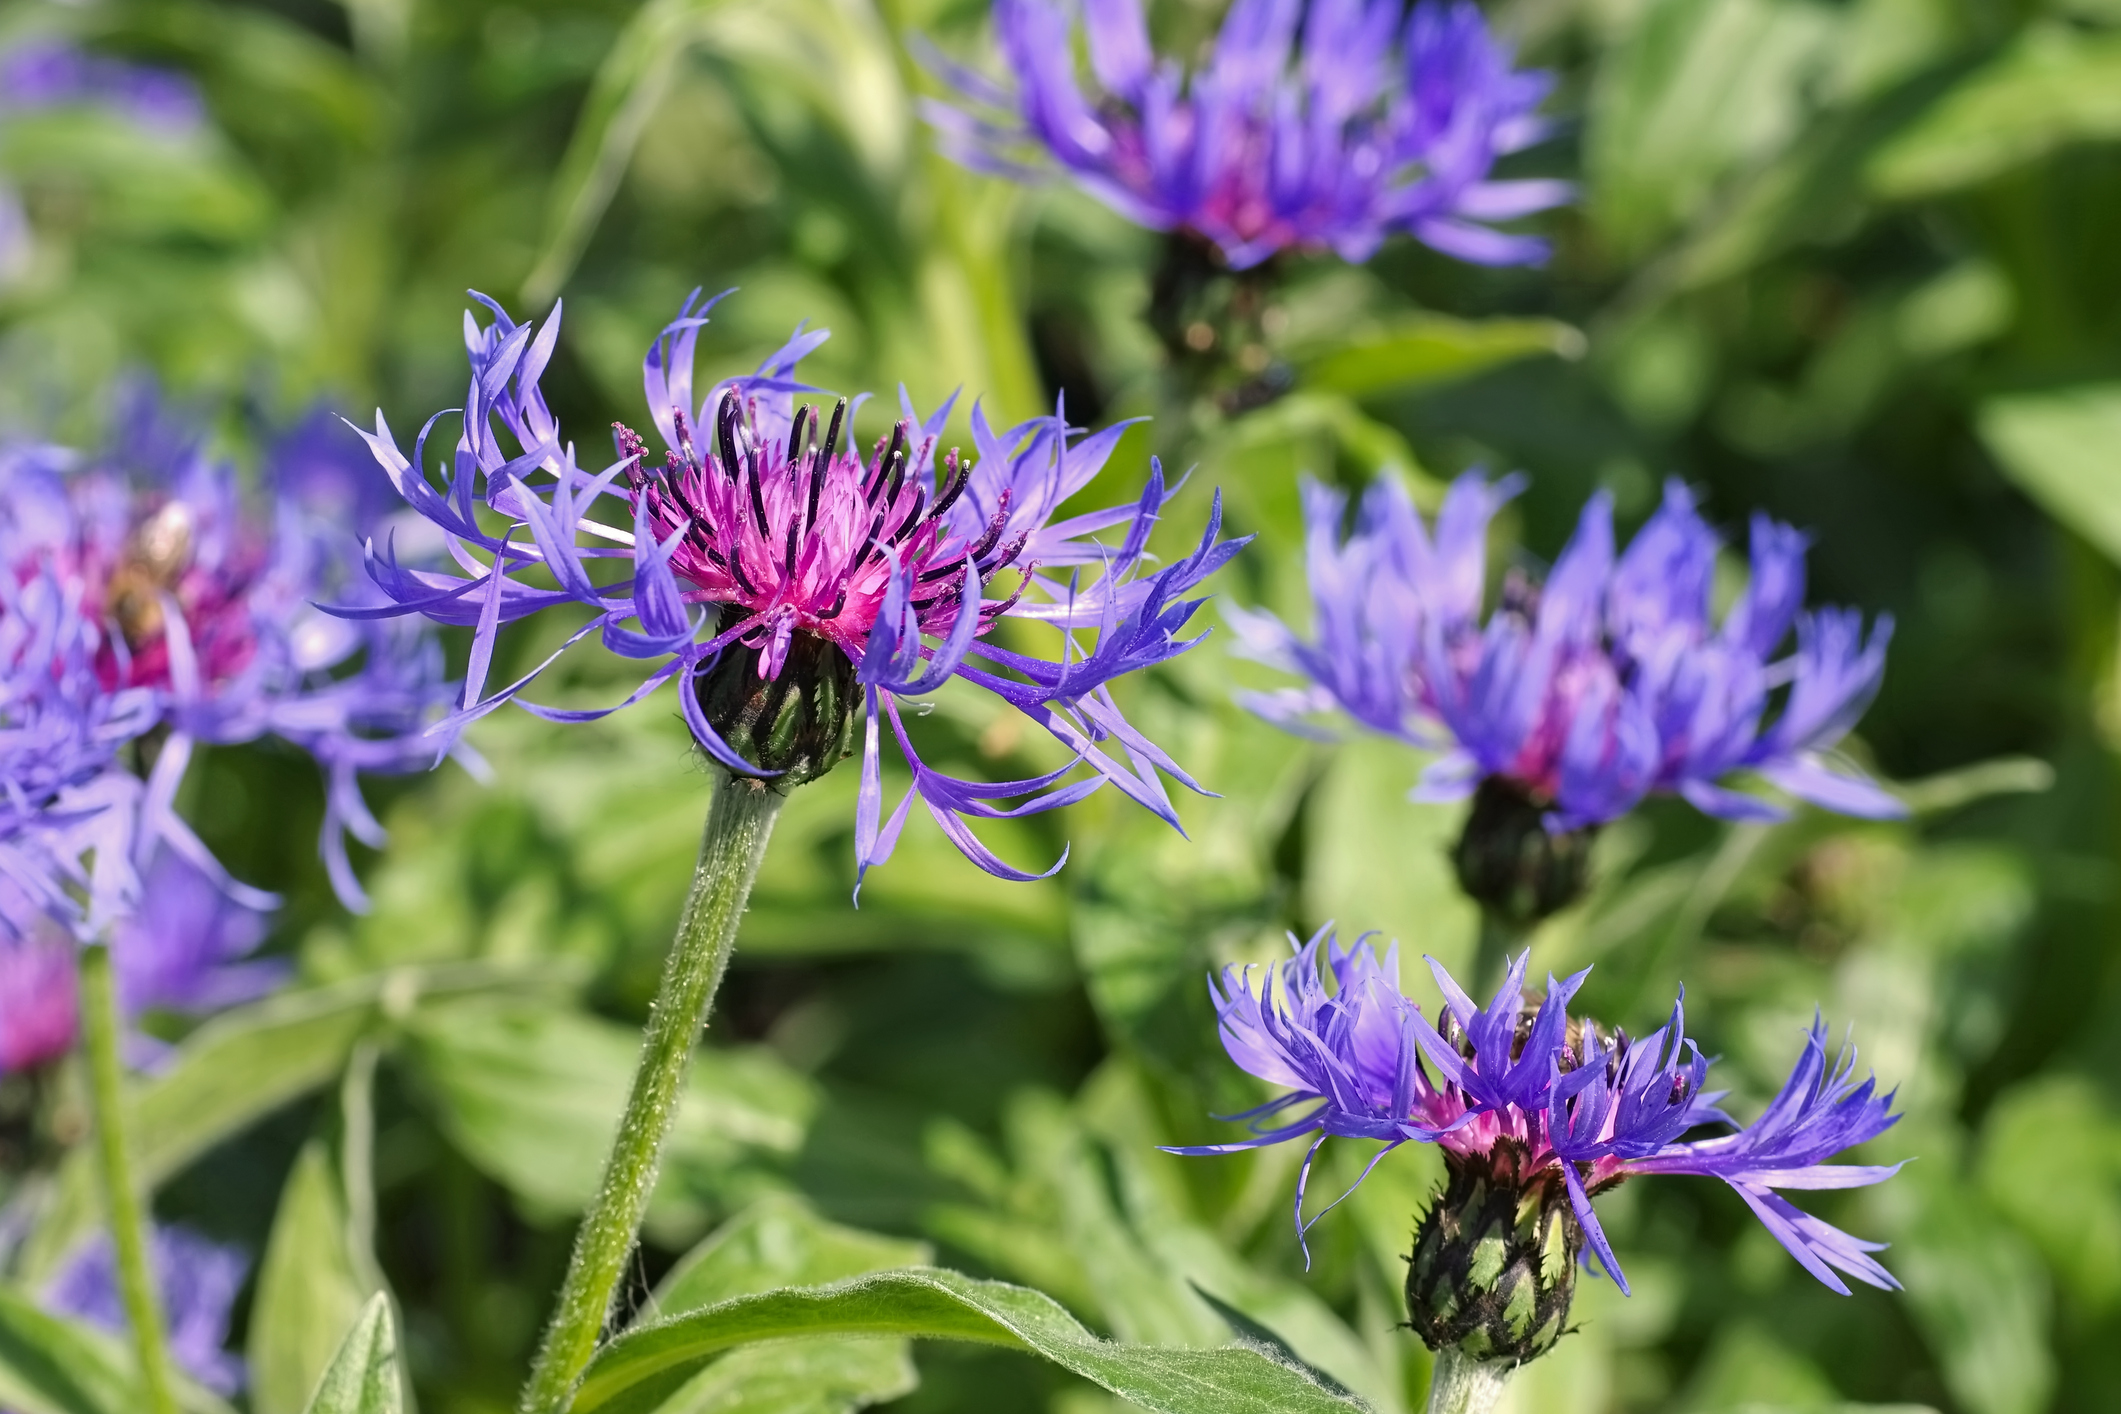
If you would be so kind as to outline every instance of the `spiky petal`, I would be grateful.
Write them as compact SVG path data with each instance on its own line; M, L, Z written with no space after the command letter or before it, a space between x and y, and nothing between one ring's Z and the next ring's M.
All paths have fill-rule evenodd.
M1015 86L1006 89L931 53L932 64L968 105L924 104L947 152L975 169L1035 179L1048 161L1086 191L1141 226L1193 233L1214 245L1232 268L1246 269L1287 248L1330 248L1349 261L1369 260L1390 233L1404 232L1449 255L1487 265L1542 260L1547 245L1536 237L1496 230L1494 224L1557 205L1571 194L1561 181L1495 179L1496 159L1539 141L1548 127L1534 112L1552 84L1546 73L1513 69L1511 53L1466 0L1426 0L1404 16L1400 0L1236 0L1204 66L1193 74L1152 52L1139 0L1088 0L1082 21L1098 92L1086 97L1078 83L1074 21L1056 0L995 0L994 25Z
M1661 507L1617 556L1610 496L1600 491L1585 506L1574 534L1542 584L1512 572L1494 609L1482 620L1486 528L1496 511L1523 487L1517 476L1490 483L1476 471L1454 482L1431 532L1396 481L1381 479L1362 498L1351 534L1341 536L1345 495L1307 483L1308 568L1318 627L1309 641L1265 613L1231 613L1247 654L1307 678L1307 687L1245 697L1254 710L1294 730L1312 731L1315 713L1337 707L1366 727L1445 753L1424 771L1417 799L1455 800L1492 779L1534 803L1554 831L1576 830L1619 818L1652 792L1677 793L1711 816L1740 820L1780 819L1780 807L1723 783L1747 771L1824 808L1871 818L1904 814L1895 799L1831 754L1879 688L1893 621L1881 614L1867 633L1856 610L1802 610L1806 537L1760 514L1751 523L1751 582L1719 624L1711 616L1712 571L1722 544L1680 482L1669 483Z
M1181 634L1202 600L1184 598L1245 543L1221 538L1219 499L1193 552L1153 571L1146 540L1171 492L1156 461L1136 502L1057 519L1057 512L1104 468L1127 424L1086 435L1062 411L997 431L976 404L970 418L976 457L936 453L953 401L922 420L901 393L902 416L864 451L852 437L853 403L798 407L797 366L827 335L802 329L751 376L721 381L694 400L694 345L714 303L693 294L651 347L643 366L648 415L662 450L628 425L615 427L615 461L597 472L580 467L538 388L559 331L559 307L541 326L516 322L490 300L491 324L466 323L472 373L461 435L440 488L423 474L431 419L407 459L382 421L366 439L410 506L444 536L461 574L403 566L388 543L370 548L369 572L386 603L341 608L350 618L417 614L474 629L470 671L451 732L511 701L551 720L590 721L616 708L561 712L520 697L557 654L515 682L490 691L485 678L500 627L563 604L591 613L569 643L595 632L614 653L650 665L623 707L676 679L686 719L703 750L730 772L800 781L828 767L839 732L799 692L763 699L727 680L731 658L758 681L776 682L797 655L824 688L840 675L798 643L820 645L852 668L864 727L855 855L859 871L887 860L916 799L974 864L1005 879L1041 877L1001 861L976 838L968 821L1050 811L1110 783L1176 826L1161 774L1198 786L1120 714L1109 685L1192 647ZM1039 777L991 784L952 779L918 757L896 704L933 692L954 678L988 690L1044 728L1072 752L1073 765ZM1059 641L1051 659L1002 648L988 637L1003 616L1047 624ZM882 740L886 724L913 776L913 787L888 818L883 810ZM781 765L761 758L774 736L752 717L765 709L787 713L787 734L809 744ZM596 560L630 560L630 575L592 575ZM497 534L479 521L480 507L508 522Z
M1664 1026L1637 1041L1568 1018L1566 1005L1589 972L1547 982L1545 996L1528 1002L1522 991L1529 954L1519 956L1488 1006L1477 1007L1440 963L1429 962L1445 1002L1434 1025L1397 986L1396 947L1380 962L1367 938L1342 951L1327 927L1256 983L1253 968L1229 968L1210 987L1227 1053L1242 1069L1288 1092L1245 1116L1254 1135L1233 1143L1172 1149L1185 1155L1222 1153L1315 1135L1313 1150L1330 1135L1437 1145L1452 1167L1504 1175L1528 1191L1544 1183L1565 1192L1593 1256L1626 1292L1625 1277L1597 1220L1591 1198L1629 1175L1691 1174L1721 1178L1741 1194L1780 1243L1825 1285L1847 1294L1833 1267L1879 1288L1899 1285L1868 1253L1880 1250L1794 1208L1777 1190L1843 1188L1881 1183L1899 1166L1831 1164L1828 1160L1879 1135L1898 1120L1873 1080L1854 1081L1854 1052L1828 1062L1823 1025L1816 1022L1783 1093L1752 1124L1739 1127L1717 1105L1722 1093L1705 1090L1709 1063L1684 1033L1683 995ZM1709 1125L1734 1129L1730 1135L1691 1140L1684 1137ZM1310 1165L1307 1159L1296 1194L1299 1234ZM1337 986L1330 994L1323 987L1322 949Z

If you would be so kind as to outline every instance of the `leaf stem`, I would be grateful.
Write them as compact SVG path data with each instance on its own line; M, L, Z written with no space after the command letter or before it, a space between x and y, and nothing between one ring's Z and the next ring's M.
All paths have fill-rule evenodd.
M1426 1410L1426 1414L1489 1414L1499 1403L1505 1384L1515 1368L1514 1362L1484 1361L1465 1355L1453 1346L1436 1353Z
M173 1379L156 1288L149 1262L144 1206L134 1182L123 1124L123 1076L120 1058L120 1024L108 945L98 942L84 949L80 966L83 1035L90 1074L90 1093L104 1198L112 1239L121 1298L132 1334L146 1406L154 1414L176 1414Z
M737 928L784 797L761 781L718 772L691 887L649 1018L631 1091L597 1194L580 1228L559 1299L519 1406L524 1414L556 1414L565 1409L606 1325L613 1296L633 1247L656 1178L660 1149L679 1102L695 1044L731 954Z

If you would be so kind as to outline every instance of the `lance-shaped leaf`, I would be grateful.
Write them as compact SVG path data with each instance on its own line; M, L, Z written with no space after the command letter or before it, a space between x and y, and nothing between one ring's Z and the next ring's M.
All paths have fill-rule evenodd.
M677 1385L726 1350L760 1341L819 1336L890 1336L967 1341L1014 1348L1041 1356L1146 1409L1172 1414L1351 1414L1367 1406L1322 1388L1310 1375L1250 1347L1191 1349L1124 1345L1097 1337L1053 1300L1034 1290L933 1268L908 1268L820 1287L790 1287L731 1300L627 1333L606 1347L588 1369L572 1405L573 1414L644 1414L660 1406Z

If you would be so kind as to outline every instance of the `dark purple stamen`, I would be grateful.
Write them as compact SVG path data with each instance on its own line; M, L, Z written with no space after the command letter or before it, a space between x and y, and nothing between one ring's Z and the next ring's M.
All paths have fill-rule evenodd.
M724 472L733 479L738 475L742 433L740 414L736 394L732 391L724 395L717 409L717 436Z

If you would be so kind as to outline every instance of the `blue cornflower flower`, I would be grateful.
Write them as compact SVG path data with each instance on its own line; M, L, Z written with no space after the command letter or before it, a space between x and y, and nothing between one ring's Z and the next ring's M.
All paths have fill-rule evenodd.
M288 960L250 958L269 932L270 915L232 898L178 853L164 850L146 872L139 910L116 927L112 942L112 959L120 1008L130 1018L158 1009L196 1015L236 1006L269 993L284 982L292 971ZM156 1047L136 1047L151 1059Z
M155 1274L171 1357L179 1368L203 1386L225 1396L237 1394L247 1379L243 1360L226 1349L234 1304L250 1266L247 1254L178 1225L155 1227L149 1239L150 1268ZM44 1293L44 1304L50 1309L115 1333L129 1329L111 1243L106 1236L87 1245L63 1268Z
M1566 1015L1589 970L1548 984L1544 999L1523 995L1529 953L1517 957L1487 1008L1477 1007L1440 963L1428 960L1445 1002L1434 1025L1399 988L1396 946L1380 961L1367 937L1344 950L1327 927L1262 979L1252 967L1230 966L1210 987L1226 1051L1241 1068L1290 1092L1242 1116L1255 1133L1237 1142L1172 1149L1188 1155L1228 1153L1315 1135L1296 1187L1298 1236L1325 1215L1303 1219L1304 1191L1318 1147L1334 1135L1385 1141L1370 1167L1403 1142L1436 1143L1451 1178L1418 1232L1408 1292L1416 1327L1435 1349L1475 1338L1474 1354L1536 1355L1553 1343L1567 1314L1569 1261L1586 1252L1627 1293L1627 1282L1591 1205L1593 1196L1633 1175L1690 1174L1721 1179L1742 1197L1790 1254L1828 1288L1848 1294L1839 1271L1881 1289L1899 1285L1870 1254L1881 1250L1795 1208L1776 1191L1845 1188L1881 1183L1900 1166L1830 1165L1829 1158L1878 1136L1899 1119L1872 1079L1855 1080L1853 1052L1829 1060L1825 1024L1815 1020L1783 1091L1752 1124L1740 1127L1718 1106L1724 1092L1706 1090L1709 1062L1684 1033L1683 992L1666 1025L1635 1041ZM1493 1237L1500 1262L1482 1264L1469 1249ZM1705 1126L1729 1126L1732 1134L1689 1141L1685 1136Z
M1053 0L996 0L993 13L1002 50L1015 79L1014 92L936 56L932 61L968 100L1009 115L998 122L932 101L924 109L951 155L974 168L1025 179L1039 175L1020 155L1035 146L1085 190L1131 220L1155 230L1192 232L1216 246L1232 269L1246 269L1285 249L1329 247L1351 262L1369 260L1389 233L1406 232L1446 254L1487 265L1542 260L1547 244L1532 236L1500 232L1489 225L1549 208L1569 198L1565 182L1492 179L1496 158L1536 143L1548 127L1534 112L1552 84L1545 73L1513 69L1509 48L1491 35L1477 7L1462 0L1427 0L1406 13L1399 0L1235 0L1204 68L1189 77L1175 60L1157 61L1138 0L1083 0L1083 24L1100 95L1087 99L1077 85L1073 17Z
M1192 553L1152 573L1145 543L1170 492L1156 461L1136 503L1053 518L1104 466L1127 424L1085 436L1058 412L997 432L976 405L970 418L978 460L934 454L954 398L923 422L901 392L902 416L865 459L851 443L846 399L826 419L795 403L797 365L827 334L801 331L752 375L719 382L694 406L694 346L709 309L695 293L650 348L643 367L649 415L667 452L658 466L637 432L615 426L616 461L596 473L579 468L538 387L559 331L559 306L540 330L479 297L496 317L483 329L466 314L472 374L457 447L439 490L424 477L429 418L407 460L380 415L370 445L409 503L444 535L461 573L404 567L390 544L370 549L369 570L389 604L341 611L358 616L416 613L476 630L461 708L443 727L450 732L510 701L552 721L590 721L618 708L562 712L518 696L562 651L593 632L616 654L655 665L622 707L677 678L682 711L699 746L724 769L786 788L822 774L851 752L857 703L864 728L855 858L862 872L888 858L915 798L975 865L1004 879L1042 878L1004 863L975 838L965 819L1025 815L1078 801L1108 782L1173 825L1178 823L1158 771L1200 788L1123 717L1109 690L1115 678L1171 658L1199 641L1178 636L1202 600L1183 598L1242 546L1220 538L1220 496ZM1031 779L986 783L955 780L922 763L903 725L898 700L928 695L954 677L996 694L1075 753L1068 767ZM488 692L486 674L499 626L560 605L592 615L553 655L514 683ZM987 637L1003 615L1058 629L1061 653L1053 660L1003 648ZM914 783L888 819L882 811L881 732L887 721ZM626 577L591 574L607 558L631 562ZM982 590L999 576L1016 581L1005 598L986 599ZM507 522L497 533L479 518L489 511Z
M272 734L310 751L328 775L322 854L341 897L358 908L363 898L345 853L347 832L376 844L382 833L360 796L358 773L424 770L435 754L425 729L453 696L433 636L412 625L354 624L316 608L317 597L364 590L359 545L334 501L317 499L315 466L280 488L281 458L268 458L269 517L252 513L229 467L211 460L144 400L122 408L123 448L93 457L50 446L14 447L0 460L0 643L11 677L6 727L24 735L20 750L0 730L0 775L15 816L0 811L0 849L37 852L0 892L0 914L22 931L20 904L51 914L89 938L132 910L142 869L167 847L247 907L271 908L273 898L234 882L173 809L175 794L197 744L236 744ZM344 474L376 477L350 437L339 451ZM137 777L125 745L151 735L152 766ZM32 750L37 731L67 736L72 754ZM83 880L83 857L92 857L94 880ZM72 902L87 881L87 908Z
M205 121L204 105L196 86L187 76L167 69L136 64L91 52L64 38L44 37L20 43L0 54L0 114L28 112L67 106L90 106L114 112L150 131L174 133L195 129Z
M24 939L43 921L57 919L89 935L123 912L138 889L133 864L134 824L142 797L140 782L119 766L119 751L155 726L160 707L147 687L107 687L95 669L103 634L82 611L80 587L51 564L34 564L0 576L0 935ZM37 959L23 958L22 984L36 991Z
M1232 611L1247 653L1310 679L1308 687L1246 696L1255 711L1299 731L1310 714L1338 707L1366 727L1423 747L1449 748L1423 772L1417 799L1458 800L1487 781L1502 781L1540 808L1551 831L1570 831L1619 818L1651 792L1676 792L1708 814L1732 820L1779 820L1779 806L1720 784L1735 772L1750 771L1797 797L1846 814L1880 818L1905 814L1901 804L1831 753L1878 690L1893 621L1881 614L1867 635L1858 610L1803 611L1806 537L1758 513L1753 519L1751 583L1718 625L1711 618L1712 571L1721 543L1679 481L1669 482L1662 505L1616 560L1609 494L1593 495L1572 538L1542 586L1513 571L1483 624L1486 525L1523 483L1517 476L1492 483L1472 472L1452 485L1431 536L1397 482L1382 478L1364 496L1351 534L1341 538L1346 496L1307 482L1308 569L1317 618L1316 642L1305 641L1270 615ZM1794 627L1795 653L1778 658Z

